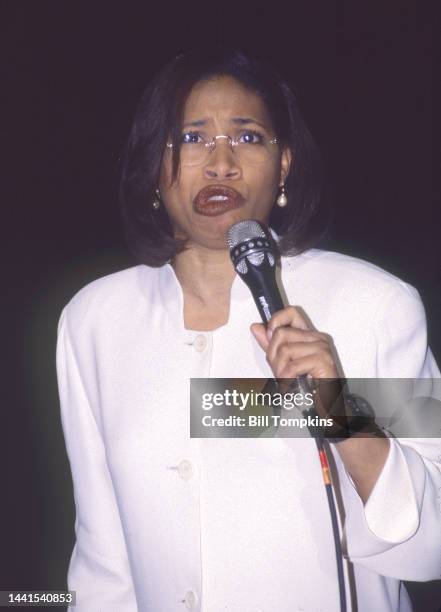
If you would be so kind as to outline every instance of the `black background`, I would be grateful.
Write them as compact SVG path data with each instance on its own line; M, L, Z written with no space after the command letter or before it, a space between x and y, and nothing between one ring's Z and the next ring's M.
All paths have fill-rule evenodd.
M418 287L428 312L430 341L439 362L441 358L441 247L436 213L439 207L439 181L434 171L439 161L439 11L428 3L407 2L305 1L282 4L164 3L46 2L1 2L1 71L3 140L1 219L4 253L2 258L4 379L2 387L2 465L0 589L63 589L73 541L74 512L70 476L59 422L54 357L57 320L62 307L79 288L94 278L135 264L124 247L117 201L117 162L138 98L148 80L167 60L195 45L226 41L273 61L296 87L306 120L321 148L332 184L334 220L331 237L324 246L370 260ZM440 583L410 585L419 610L433 612L441 609Z

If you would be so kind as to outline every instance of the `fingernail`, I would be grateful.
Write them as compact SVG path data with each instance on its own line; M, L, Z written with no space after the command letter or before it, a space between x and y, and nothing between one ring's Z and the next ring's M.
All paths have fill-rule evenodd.
M270 341L272 337L273 333L273 332L271 329L267 329L267 335L268 341Z

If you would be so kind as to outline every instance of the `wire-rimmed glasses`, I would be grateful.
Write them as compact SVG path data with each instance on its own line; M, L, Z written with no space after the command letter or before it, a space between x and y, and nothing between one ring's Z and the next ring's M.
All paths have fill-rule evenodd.
M241 163L255 165L261 164L270 158L273 152L273 146L279 143L276 137L270 137L264 133L251 130L247 130L235 137L222 134L211 137L199 131L185 132L180 143L180 161L183 166L193 166L206 163L217 145L218 139L226 139L237 161ZM167 146L169 149L173 149L173 144L168 141Z

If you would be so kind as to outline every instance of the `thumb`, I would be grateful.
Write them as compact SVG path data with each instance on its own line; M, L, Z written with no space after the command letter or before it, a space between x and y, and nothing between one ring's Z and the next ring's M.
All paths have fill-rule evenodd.
M255 338L262 349L266 352L269 344L267 333L265 326L261 323L253 323L250 327L251 332Z

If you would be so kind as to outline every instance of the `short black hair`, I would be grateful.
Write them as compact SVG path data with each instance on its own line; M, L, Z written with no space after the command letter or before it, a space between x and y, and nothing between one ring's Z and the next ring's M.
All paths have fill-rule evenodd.
M163 206L156 211L152 205L158 185L163 153L169 139L173 143L172 174L173 181L178 176L180 138L184 106L193 86L197 83L217 76L230 76L261 97L267 107L279 142L292 150L293 160L285 185L288 203L284 208L275 205L270 215L270 226L279 234L281 255L299 253L315 245L323 234L323 216L319 210L322 187L322 166L319 151L300 113L295 95L291 87L267 61L250 57L240 50L219 48L203 51L195 50L179 55L162 68L143 93L135 115L131 131L121 157L120 199L126 239L130 250L138 261L150 266L160 266L171 260L184 247L184 243L175 239L169 217Z

